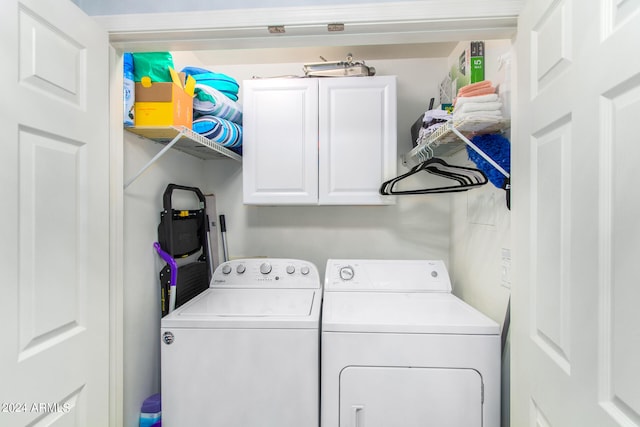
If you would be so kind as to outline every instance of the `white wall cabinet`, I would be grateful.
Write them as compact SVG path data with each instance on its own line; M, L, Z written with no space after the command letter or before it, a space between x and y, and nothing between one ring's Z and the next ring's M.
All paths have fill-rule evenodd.
M382 205L395 203L394 196L381 196L378 191L382 182L395 176L397 160L396 135L396 76L377 76L373 77L263 79L245 81L243 87L244 114L243 169L244 204L275 205Z
M318 113L318 96L317 79L279 79L247 80L243 84L243 191L245 204L316 204L318 199Z

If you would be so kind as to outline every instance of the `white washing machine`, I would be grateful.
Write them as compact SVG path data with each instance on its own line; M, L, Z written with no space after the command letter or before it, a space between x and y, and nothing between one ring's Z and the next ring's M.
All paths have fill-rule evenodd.
M443 261L399 260L328 260L326 269L322 321L321 364L321 427L387 427L391 426L414 427L498 427L500 423L500 371L501 359L499 325L452 294L449 276Z
M318 270L312 263L290 259L246 259L226 262L215 270L209 289L163 318L161 322L161 363L162 423L164 427L206 426L211 427L317 427L319 423L319 333L322 293Z

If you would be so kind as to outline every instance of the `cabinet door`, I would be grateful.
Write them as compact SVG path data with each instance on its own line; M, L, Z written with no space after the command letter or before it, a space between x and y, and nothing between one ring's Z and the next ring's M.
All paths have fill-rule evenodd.
M319 83L319 204L367 204L378 205L395 203L395 197L379 195L379 188L384 181L395 177L397 168L396 129L396 76L382 76L378 77L356 77L321 79Z
M316 79L266 79L245 81L243 87L244 116L243 121L243 191L245 204L317 204L318 180L318 92Z

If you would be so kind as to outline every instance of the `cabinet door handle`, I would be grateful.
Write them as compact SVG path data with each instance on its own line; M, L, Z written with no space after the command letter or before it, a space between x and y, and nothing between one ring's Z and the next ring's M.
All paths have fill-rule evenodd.
M361 413L365 410L363 405L352 405L352 418L351 427L364 427L364 423L360 423L364 421L364 418Z

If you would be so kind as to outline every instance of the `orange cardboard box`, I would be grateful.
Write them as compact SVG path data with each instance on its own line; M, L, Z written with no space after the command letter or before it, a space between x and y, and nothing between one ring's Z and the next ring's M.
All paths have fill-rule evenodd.
M157 127L174 126L184 126L191 129L193 121L193 101L195 81L191 76L185 76L185 73L178 73L174 70L170 69L173 82L152 82L148 80L135 83L135 101L134 108L135 126L153 126Z

